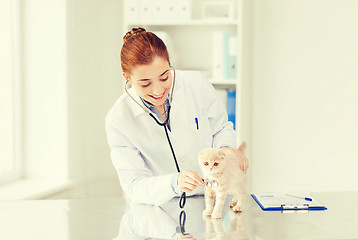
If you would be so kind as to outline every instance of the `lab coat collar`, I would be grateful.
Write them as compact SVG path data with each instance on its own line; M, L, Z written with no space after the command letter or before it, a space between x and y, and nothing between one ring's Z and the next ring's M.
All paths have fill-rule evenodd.
M133 111L134 118L135 117L147 112L142 108L145 108L149 110L147 111L151 111L144 105L139 96L135 90L134 87L131 87L128 91L131 96L133 97L136 102L134 102L128 95L128 101L131 106L131 108ZM140 105L140 106L138 105L139 103ZM141 106L143 107L140 107Z

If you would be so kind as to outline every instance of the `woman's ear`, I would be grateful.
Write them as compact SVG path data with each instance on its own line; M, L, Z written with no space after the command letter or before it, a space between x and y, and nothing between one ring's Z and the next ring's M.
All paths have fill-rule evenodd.
M122 74L124 78L128 84L132 84L131 83L129 76L130 75L128 75L124 72L122 72Z

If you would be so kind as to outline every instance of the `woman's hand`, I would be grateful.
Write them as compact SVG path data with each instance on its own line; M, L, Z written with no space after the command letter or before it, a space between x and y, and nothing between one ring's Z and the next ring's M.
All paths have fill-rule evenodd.
M249 168L249 163L247 158L245 154L246 144L244 141L243 143L239 148L235 148L223 147L221 149L224 153L225 154L232 154L238 158L239 160L240 165L240 169L246 174L247 172L248 166Z
M204 183L200 177L197 172L190 170L183 170L178 176L178 185L179 189L183 192L191 192L198 186L204 186Z

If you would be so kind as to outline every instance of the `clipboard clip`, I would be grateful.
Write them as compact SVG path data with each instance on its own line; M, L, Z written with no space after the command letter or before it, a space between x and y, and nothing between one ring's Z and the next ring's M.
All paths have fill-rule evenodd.
M297 205L288 205L282 204L281 206L282 210L294 210L305 209L309 209L309 204Z
M280 211L283 213L302 212L309 212L309 204L297 205L288 205L282 204L281 207L282 210Z

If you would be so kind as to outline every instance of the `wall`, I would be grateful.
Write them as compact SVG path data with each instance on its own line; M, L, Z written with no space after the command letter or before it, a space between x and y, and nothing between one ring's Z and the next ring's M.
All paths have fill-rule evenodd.
M121 195L121 190L117 176L111 163L109 150L105 134L104 120L105 116L114 102L122 92L122 83L120 63L118 56L121 45L122 25L122 1L79 0L75 1L58 0L49 2L38 0L33 1L21 1L23 18L23 63L24 77L23 81L24 149L25 177L33 177L67 181L69 179L74 181L74 187L68 191L48 198L95 197L108 197Z
M356 172L358 165L358 92L358 49L357 45L358 39L357 25L358 21L358 2L350 0L270 0L256 0L253 2L252 85L252 124L251 128L252 132L251 150L252 191L304 190L315 191L358 190L358 176Z
M240 82L237 89L237 96L242 96L237 98L237 109L236 109L238 118L237 123L237 130L239 138L240 144L242 140L247 142L246 154L249 160L249 165L248 172L249 180L247 183L247 191L249 192L252 188L252 179L253 173L251 153L252 151L252 99L252 57L253 41L252 37L253 28L252 30L253 20L252 14L253 12L253 4L251 0L242 0L240 9L242 9L239 15L242 15L241 19L242 21L241 28L239 28L239 36L242 36L241 43L241 52L238 53L239 57L239 63L238 65L242 68L240 72Z
M105 188L106 184L116 182L118 189L112 189L107 191L117 195L120 187L116 173L110 159L110 155L105 133L104 120L107 113L114 102L122 92L122 82L119 55L122 35L122 5L121 1L112 0L103 2L98 0L79 0L75 1L67 1L68 55L68 103L69 115L68 119L69 131L69 153L70 177L79 182L84 181L85 186L90 187L95 182L103 182L102 188Z
M67 69L66 60L67 56L66 45L66 16L65 18L66 6L65 1L61 0L47 1L36 0L32 1L22 1L22 29L23 85L23 114L24 120L23 127L24 147L23 151L25 172L24 177L30 177L53 179L66 181L68 177L67 146L67 104L66 100L67 88L66 73Z

